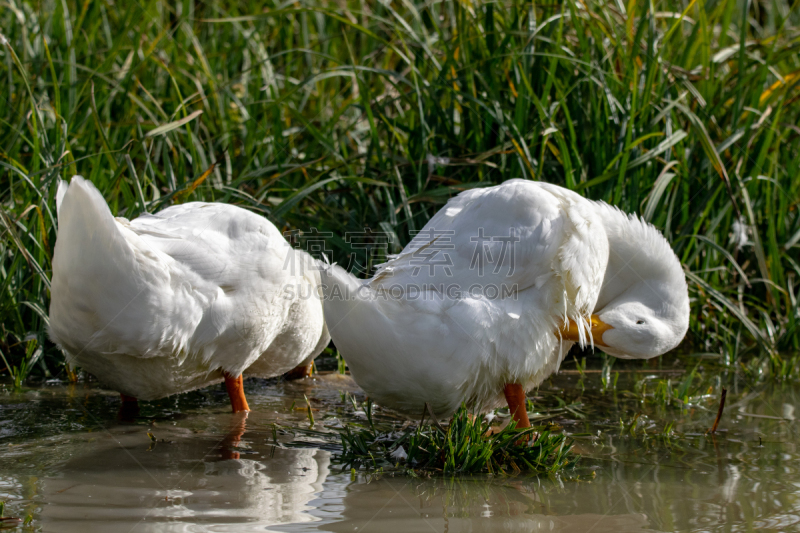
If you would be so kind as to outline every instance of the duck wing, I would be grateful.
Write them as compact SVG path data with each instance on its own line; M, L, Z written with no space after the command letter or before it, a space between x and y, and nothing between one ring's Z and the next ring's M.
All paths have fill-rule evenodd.
M285 286L303 279L307 266L274 226L267 220L244 209L226 204L194 202L168 208L154 215L141 216L127 224L129 228L152 250L172 260L174 282L186 291L195 291L203 311L202 317L194 326L189 342L190 351L222 352L229 355L228 366L231 360L243 360L232 370L240 372L265 350L280 331L291 304L284 296ZM244 353L254 354L245 358Z
M560 284L564 298L559 314L565 320L586 318L594 308L608 260L608 241L602 224L591 202L568 190L536 182L515 179L493 188L469 190L453 198L426 225L399 254L379 267L375 275L369 282L372 288L399 291L429 290L433 287L454 287L452 294L489 297L508 295L539 287L553 280Z

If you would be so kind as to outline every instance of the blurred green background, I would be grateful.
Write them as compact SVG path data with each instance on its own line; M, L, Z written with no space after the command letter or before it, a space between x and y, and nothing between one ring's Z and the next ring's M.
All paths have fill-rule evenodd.
M343 236L366 229L393 235L395 252L452 196L464 190L518 178L549 181L642 215L663 231L686 267L692 301L692 324L682 350L786 377L795 373L798 330L800 139L800 1L587 1L474 3L469 1L206 2L12 1L0 4L0 205L0 353L0 376L10 376L19 385L28 376L63 375L63 358L46 336L51 260L56 233L54 198L58 179L81 173L101 190L115 214L131 218L177 202L203 200L235 203L264 215L283 230L331 232L332 259L347 264L349 254L364 252Z

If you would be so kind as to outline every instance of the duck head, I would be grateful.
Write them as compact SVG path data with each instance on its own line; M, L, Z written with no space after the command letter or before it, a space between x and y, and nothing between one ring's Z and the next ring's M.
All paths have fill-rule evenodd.
M590 321L593 344L610 355L627 359L647 359L658 356L676 347L683 339L688 328L690 311L687 285L681 264L667 241L656 228L633 215L628 215L599 201L596 205L605 228L609 243L609 261L595 309ZM577 339L577 327L572 323L562 331L565 339Z

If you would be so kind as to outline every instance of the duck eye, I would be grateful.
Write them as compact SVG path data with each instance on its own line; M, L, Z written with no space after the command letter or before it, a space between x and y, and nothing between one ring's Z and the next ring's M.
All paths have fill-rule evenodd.
M645 322L646 321L639 319L641 320L637 320L636 323L638 325L644 324Z

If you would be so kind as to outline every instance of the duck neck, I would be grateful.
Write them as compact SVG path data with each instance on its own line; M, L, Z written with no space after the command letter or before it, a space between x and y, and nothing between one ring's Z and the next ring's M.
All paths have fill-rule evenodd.
M685 278L679 262L666 239L655 227L634 215L629 215L602 202L596 202L597 209L607 235L609 248L609 259L602 287L595 309L601 309L639 282L666 283L682 283L685 287Z

